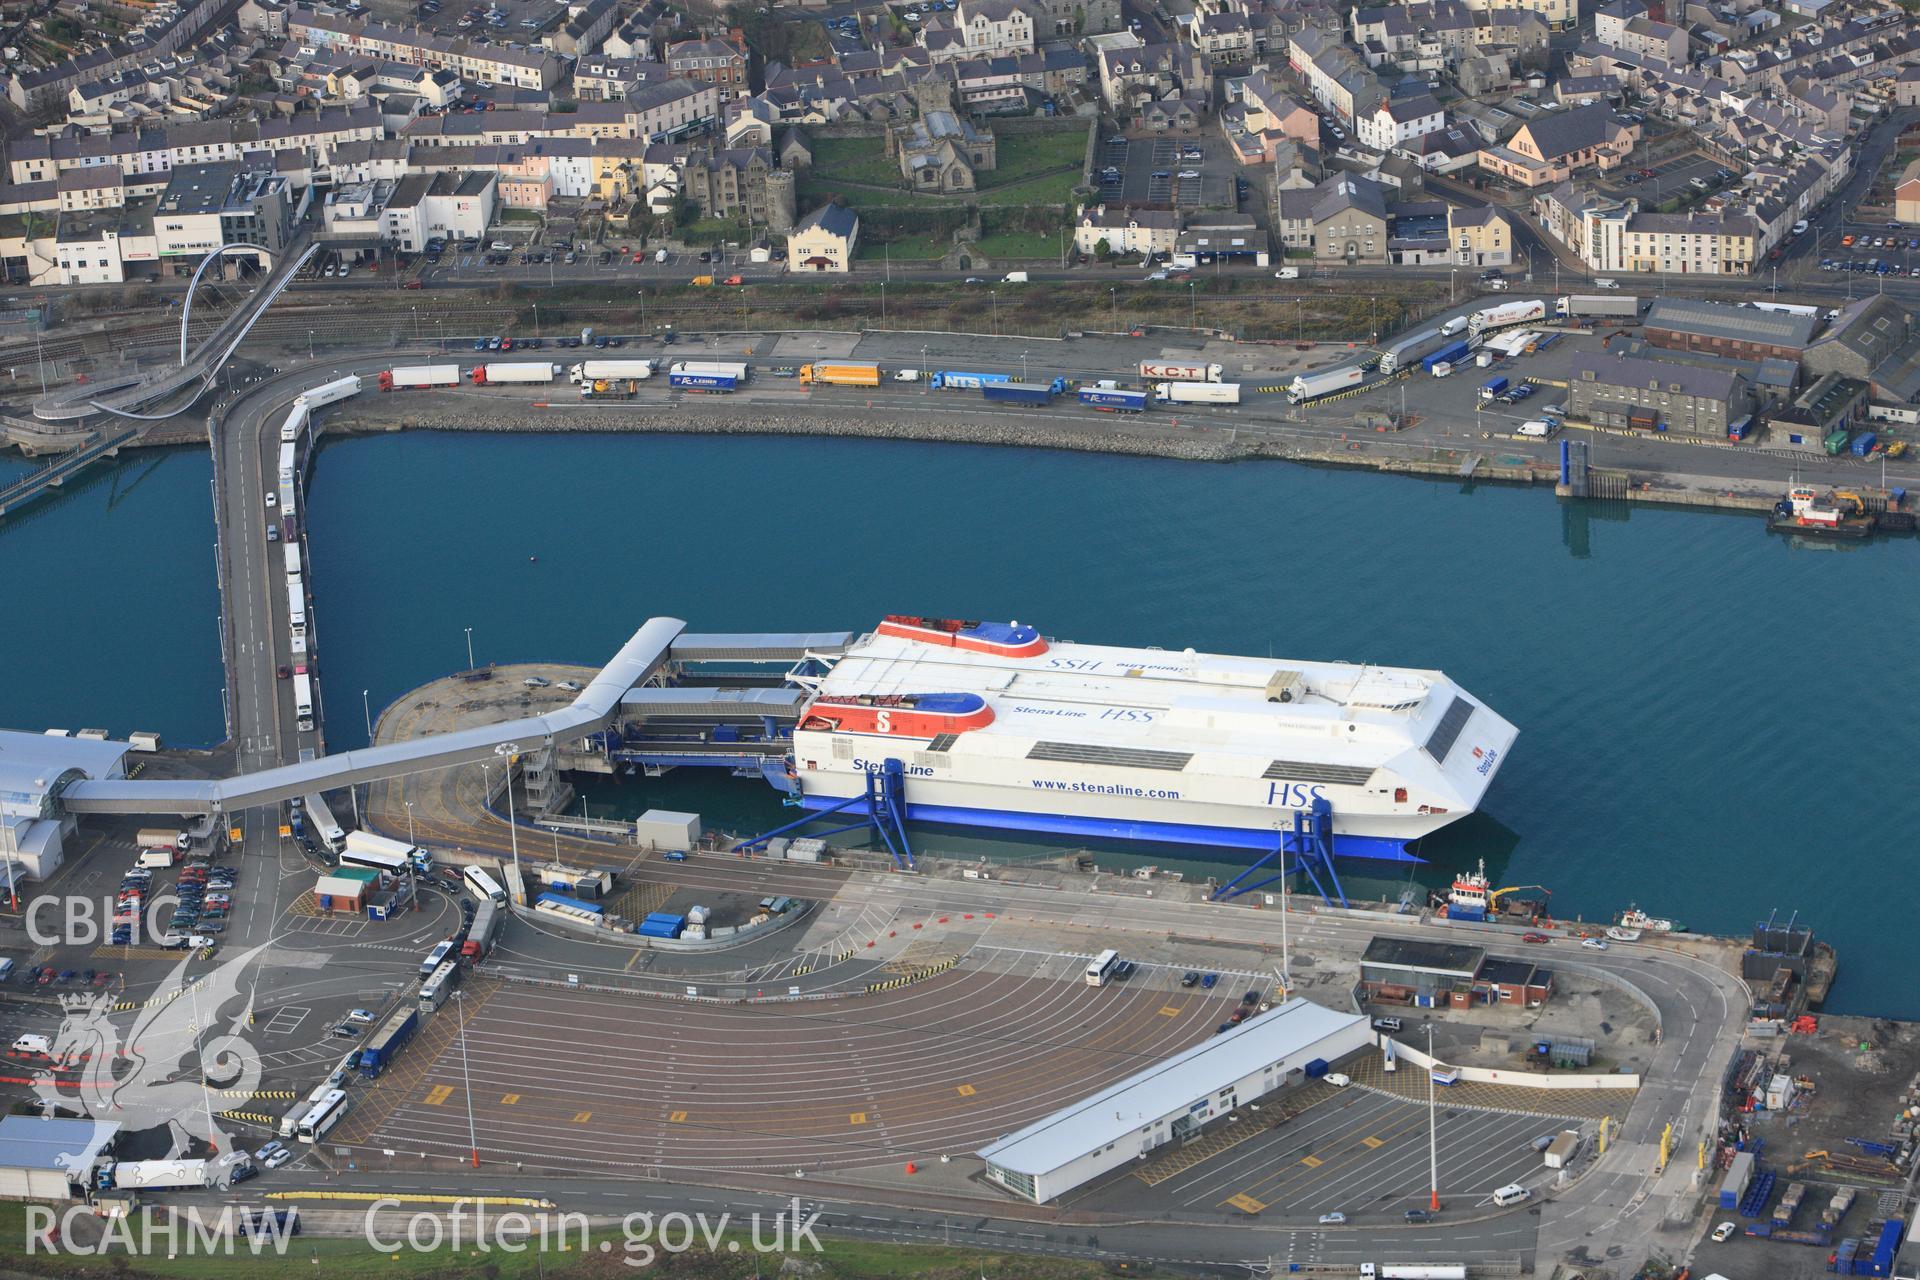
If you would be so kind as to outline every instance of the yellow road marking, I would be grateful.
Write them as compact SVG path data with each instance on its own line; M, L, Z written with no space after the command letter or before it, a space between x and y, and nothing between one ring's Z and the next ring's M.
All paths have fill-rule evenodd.
M424 1100L425 1105L438 1106L443 1105L453 1091L451 1085L438 1085L430 1089Z
M584 1124L590 1121L591 1116L591 1112L586 1111L576 1112L573 1118L573 1122L579 1124Z
M1256 1214L1260 1212L1266 1207L1265 1203L1245 1194L1237 1194L1228 1198L1225 1203L1233 1206L1249 1214Z
M1299 1162L1309 1168L1316 1168L1324 1163L1322 1159L1312 1156L1306 1156Z
M958 1096L967 1097L973 1096L977 1093L975 1087L969 1084L962 1084L957 1087Z
M1163 1006L1158 1011L1159 1015L1169 1017L1178 1016L1181 1012L1180 1007L1170 1006Z
M670 1123L682 1123L686 1121L688 1114L685 1110L677 1110L670 1113L668 1119Z
M852 1125L864 1125L867 1121L867 1112L852 1112L849 1117L849 1123Z
M1369 1136L1361 1140L1362 1145L1372 1150L1384 1145L1384 1140L1374 1136Z
M522 1096L516 1093L507 1093L501 1099L499 1105L516 1105Z

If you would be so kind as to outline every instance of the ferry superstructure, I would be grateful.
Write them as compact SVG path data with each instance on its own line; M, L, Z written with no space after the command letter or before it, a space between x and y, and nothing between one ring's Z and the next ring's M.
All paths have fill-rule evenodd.
M1317 799L1331 804L1336 854L1417 862L1406 845L1476 810L1511 747L1518 730L1436 671L1338 663L1302 662L1056 642L1027 625L890 616L804 680L811 690L794 732L791 782L801 804L822 810L867 792L867 772L900 760L908 819L1075 836L1270 850Z

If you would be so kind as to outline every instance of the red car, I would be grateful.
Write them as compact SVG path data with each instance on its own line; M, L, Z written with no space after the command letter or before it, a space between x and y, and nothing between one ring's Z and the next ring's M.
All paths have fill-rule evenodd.
M1542 944L1549 943L1550 939L1548 935L1536 932L1530 932L1523 935L1522 941L1527 943Z

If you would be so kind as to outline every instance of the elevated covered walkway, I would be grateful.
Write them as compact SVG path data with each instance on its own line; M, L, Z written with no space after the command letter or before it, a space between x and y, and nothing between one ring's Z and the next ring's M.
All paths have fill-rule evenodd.
M659 672L686 623L674 618L653 618L643 625L597 676L566 707L545 714L363 749L225 779L205 780L102 779L75 783L62 797L66 810L75 813L140 814L195 814L227 812L278 803L305 794L518 754L617 728L623 696Z

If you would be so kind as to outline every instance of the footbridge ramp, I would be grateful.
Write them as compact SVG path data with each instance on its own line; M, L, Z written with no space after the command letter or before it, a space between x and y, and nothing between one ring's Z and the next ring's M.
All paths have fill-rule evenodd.
M369 748L222 779L196 780L105 779L74 783L62 796L64 807L72 813L137 814L193 814L222 813L279 803L304 794L503 757L587 736L613 726L621 712L622 697L660 670L686 624L679 619L650 618L567 707L541 715Z

